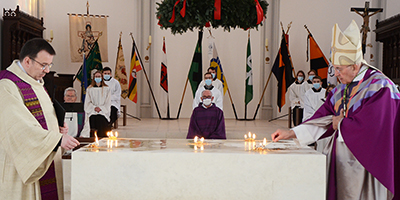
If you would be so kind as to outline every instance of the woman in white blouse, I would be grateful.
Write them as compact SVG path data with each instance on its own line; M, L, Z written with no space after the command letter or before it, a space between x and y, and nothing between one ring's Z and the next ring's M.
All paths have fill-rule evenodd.
M86 113L89 118L90 128L97 130L98 137L107 137L106 133L112 129L109 125L110 117L109 119L110 114L111 102L111 95L109 87L105 83L101 71L96 71L93 75L92 81L90 86L86 90L85 104L84 107Z

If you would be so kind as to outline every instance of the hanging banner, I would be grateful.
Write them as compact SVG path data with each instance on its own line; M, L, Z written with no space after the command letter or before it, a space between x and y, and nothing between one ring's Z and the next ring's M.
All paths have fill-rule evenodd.
M83 54L88 55L97 38L100 50L102 62L108 62L108 58L107 25L107 16L91 15L81 15L69 14L70 43L71 62L83 62Z

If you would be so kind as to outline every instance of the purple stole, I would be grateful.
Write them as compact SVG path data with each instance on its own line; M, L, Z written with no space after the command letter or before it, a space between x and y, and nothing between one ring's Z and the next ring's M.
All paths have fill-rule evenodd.
M24 100L25 105L31 113L41 125L43 129L48 130L48 129L44 115L38 99L31 86L27 83L22 80L17 76L11 72L7 70L0 71L0 80L6 78L14 82L17 86L21 92ZM57 200L58 198L56 179L54 161L53 161L44 176L39 180L42 200Z

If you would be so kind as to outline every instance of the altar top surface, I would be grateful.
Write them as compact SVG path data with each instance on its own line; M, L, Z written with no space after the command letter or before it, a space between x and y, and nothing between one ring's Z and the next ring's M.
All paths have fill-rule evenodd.
M190 153L224 153L247 154L311 154L319 155L321 154L307 146L301 147L292 140L285 140L277 142L273 142L269 141L263 150L253 150L254 145L259 146L264 141L260 140L257 140L253 142L242 140L205 140L204 143L194 143L193 139L152 139L120 138L112 140L107 138L102 138L97 145L93 147L96 143L92 143L83 147L73 152L78 153L85 152L96 153L100 153L104 152L108 153L131 152L150 152L165 153L169 152Z

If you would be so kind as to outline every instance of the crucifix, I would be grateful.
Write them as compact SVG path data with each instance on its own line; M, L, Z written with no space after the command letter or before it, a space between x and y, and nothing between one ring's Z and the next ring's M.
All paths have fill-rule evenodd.
M365 3L365 7L363 8L356 8L352 7L351 10L351 12L355 12L363 18L363 24L361 28L360 32L362 32L362 51L364 55L366 50L366 45L367 33L370 32L369 23L369 18L374 15L378 13L383 11L383 9L381 8L369 8L369 6L370 2L366 1ZM368 14L371 12L373 12L372 14Z

